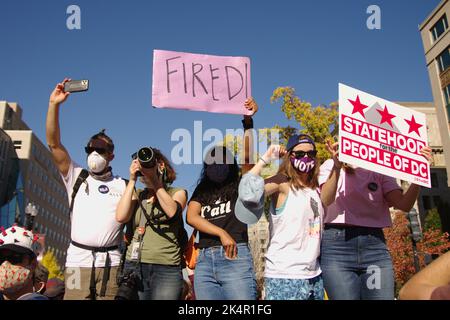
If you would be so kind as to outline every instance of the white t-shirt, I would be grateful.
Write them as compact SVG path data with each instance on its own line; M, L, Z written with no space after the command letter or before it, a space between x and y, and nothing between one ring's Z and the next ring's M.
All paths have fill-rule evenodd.
M295 191L290 190L283 208L276 212L272 203L269 222L270 240L266 255L265 277L272 278L299 279L310 279L319 275L321 271L318 260L320 252L320 246L323 224L324 209L318 191L308 188Z
M101 181L88 176L84 183L82 183L75 197L73 210L71 216L71 239L76 242L87 246L98 247L105 247L114 246L119 244L122 236L121 229L122 225L116 221L115 217L116 213L116 209L121 197L125 191L126 185L124 180L117 176L108 181ZM93 256L91 251L79 248L70 243L67 254L66 267L92 267L92 262ZM82 169L79 165L71 162L67 176L62 176L67 192L70 205L73 187ZM121 256L119 250L114 250L109 252L111 262L111 266L119 266ZM105 267L106 253L96 252L95 267Z

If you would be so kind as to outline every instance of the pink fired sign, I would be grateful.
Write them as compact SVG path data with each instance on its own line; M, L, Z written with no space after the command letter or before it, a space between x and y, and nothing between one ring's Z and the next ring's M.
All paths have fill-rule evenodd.
M248 114L248 110L244 106L245 100L251 96L250 58L244 57L227 57L159 50L154 50L153 65L152 105L158 108L170 108L233 114Z
M339 124L340 160L347 163L396 178L427 187L431 187L430 170L429 164L425 157L420 154L420 150L428 144L426 124L426 118L424 114L341 84L339 84Z

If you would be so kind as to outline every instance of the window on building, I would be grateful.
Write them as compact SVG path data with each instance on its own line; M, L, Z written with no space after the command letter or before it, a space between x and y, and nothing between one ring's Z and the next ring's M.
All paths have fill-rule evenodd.
M443 92L445 100L446 107L447 113L448 122L450 122L450 84L443 89Z
M438 175L435 173L431 173L431 184L432 188L438 188L439 186L438 179Z
M430 196L423 196L422 199L423 205L425 210L428 210L432 208L431 201L431 200Z
M20 140L13 140L14 148L16 150L20 150L22 146L22 141Z
M441 73L445 71L450 65L450 47L447 47L438 57L439 70Z
M448 28L448 24L446 16L446 14L444 14L439 20L432 28L430 31L432 35L433 41L434 43Z
M439 207L441 200L440 196L433 196L433 202L435 207Z

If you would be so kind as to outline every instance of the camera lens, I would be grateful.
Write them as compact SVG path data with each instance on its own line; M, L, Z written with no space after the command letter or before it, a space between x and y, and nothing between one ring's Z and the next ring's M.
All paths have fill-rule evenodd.
M153 153L152 149L151 149L147 147L142 147L138 152L138 156L140 161L145 162L146 162L150 161L153 157Z
M148 147L144 147L140 149L137 154L137 157L142 166L146 168L150 168L154 166L156 163L154 156L154 153L152 149Z

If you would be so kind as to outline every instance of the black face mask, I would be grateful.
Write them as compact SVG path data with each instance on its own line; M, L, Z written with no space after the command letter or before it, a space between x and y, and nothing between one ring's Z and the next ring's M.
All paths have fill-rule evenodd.
M227 164L212 164L207 166L206 170L206 174L208 178L212 181L216 183L220 183L224 181L225 181L228 176L229 172L229 168Z

